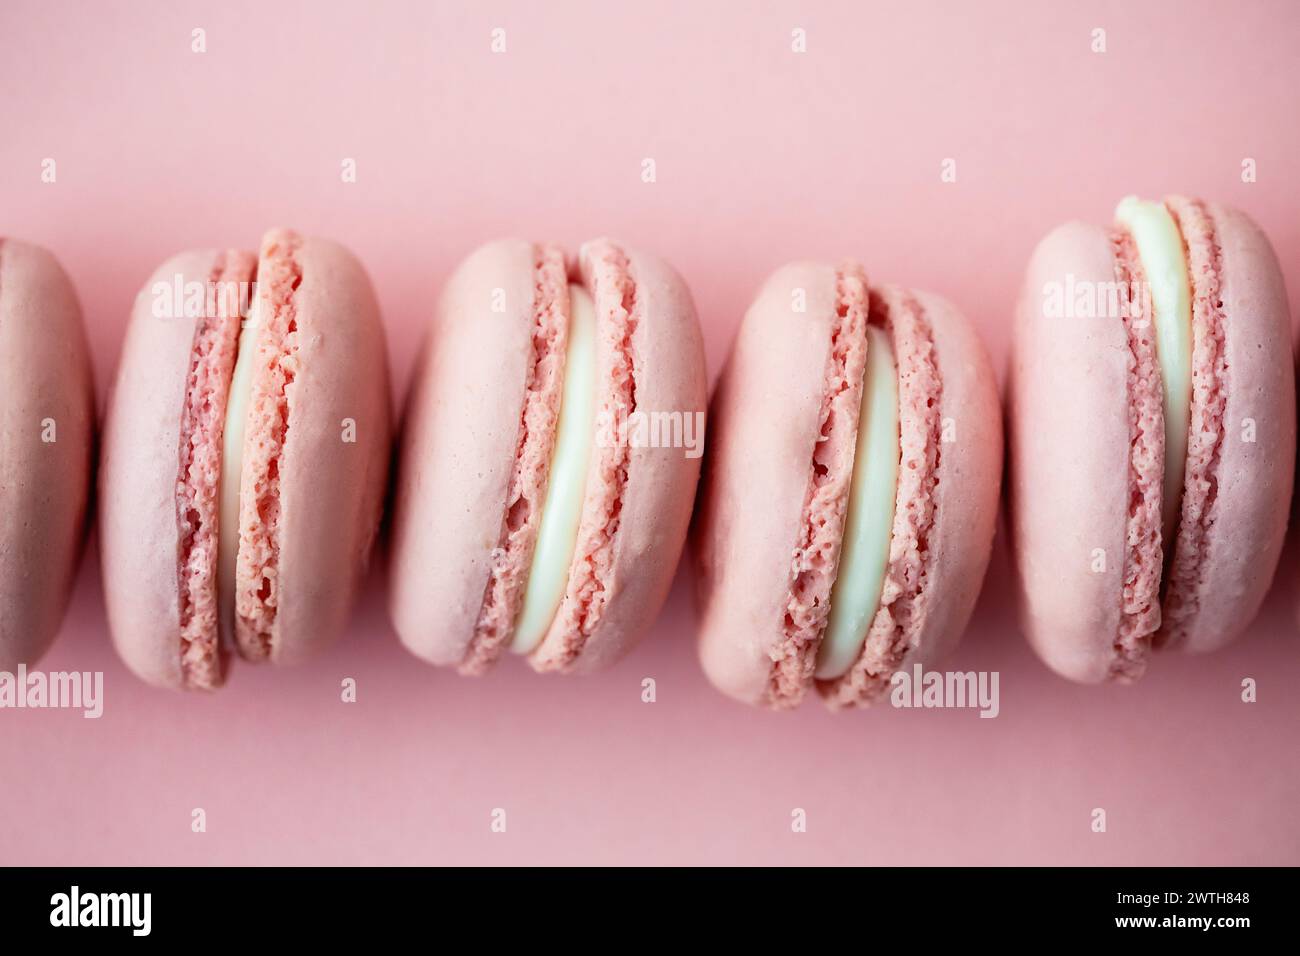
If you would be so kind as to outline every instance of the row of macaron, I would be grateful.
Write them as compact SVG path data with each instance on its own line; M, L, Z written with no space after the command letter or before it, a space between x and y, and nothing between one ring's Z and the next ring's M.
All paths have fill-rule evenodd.
M544 672L593 672L619 659L646 633L666 597L683 550L693 551L701 662L716 688L750 704L787 709L815 689L832 708L866 705L887 694L895 673L939 664L965 630L987 568L1004 481L1003 405L986 351L967 319L939 296L877 282L857 263L794 262L773 272L746 313L710 401L699 324L688 288L668 264L616 240L594 239L572 254L551 243L504 239L475 250L447 280L427 330L399 424L392 415L384 333L372 285L359 261L338 243L276 228L257 250L188 251L162 264L138 295L98 436L90 362L75 291L50 253L14 239L0 241L0 668L35 662L57 634L84 539L97 443L99 549L109 630L124 664L151 685L201 690L222 686L236 660L290 663L307 658L342 633L385 519L389 615L403 644L424 661L480 675L511 654ZM1283 279L1268 238L1240 211L1173 196L1162 201L1123 200L1109 226L1071 222L1052 231L1034 250L1017 310L1007 388L1007 507L1024 634L1047 666L1075 681L1135 680L1156 649L1213 650L1238 637L1258 610L1282 549L1292 487L1296 433L1292 338Z

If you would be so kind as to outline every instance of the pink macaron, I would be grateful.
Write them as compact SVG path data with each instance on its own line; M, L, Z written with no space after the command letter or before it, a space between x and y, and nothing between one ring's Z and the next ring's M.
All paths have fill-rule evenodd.
M224 683L231 648L247 661L295 662L337 637L346 622L380 522L391 438L391 412L384 335L371 283L359 262L339 244L278 229L265 234L258 254L238 250L185 252L160 265L136 299L106 417L100 478L100 540L105 596L114 643L129 668L147 682L164 687L210 689Z
M69 278L49 251L19 241L0 237L0 454L0 670L11 671L19 664L33 664L51 643L62 620L84 540L94 432L94 396L91 368L80 308Z
M712 400L710 445L693 537L697 559L700 620L699 652L705 672L716 688L743 702L778 709L794 707L814 685L832 709L866 705L888 693L895 673L938 661L960 638L979 593L994 534L1002 460L1001 422L995 380L984 348L966 319L939 297L890 286L870 286L860 265L799 262L779 268L765 283L744 319Z
M1054 229L1034 251L1019 303L1009 387L1011 528L1020 581L1022 626L1034 650L1055 672L1079 682L1130 681L1143 674L1153 647L1208 652L1231 641L1251 623L1269 586L1284 538L1293 478L1296 429L1294 379L1287 301L1279 265L1267 238L1248 217L1233 209L1179 196L1152 202L1131 197L1121 202L1110 227L1074 222Z
M540 671L587 672L606 666L623 655L648 628L668 592L684 541L703 448L706 381L701 337L691 296L679 276L659 259L607 238L585 243L572 261L556 245L518 240L493 241L474 252L453 272L437 306L406 407L396 491L390 576L390 613L404 646L430 663L480 675L511 651Z

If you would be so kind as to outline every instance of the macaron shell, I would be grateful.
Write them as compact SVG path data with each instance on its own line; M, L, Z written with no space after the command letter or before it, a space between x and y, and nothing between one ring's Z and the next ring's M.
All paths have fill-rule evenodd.
M941 381L941 428L951 427L950 439L941 439L934 521L929 544L933 552L927 587L930 593L926 620L916 639L914 652L902 663L905 668L920 662L926 667L950 653L962 636L981 591L996 528L1004 459L1003 424L996 378L986 348L967 318L945 299L919 291L915 295L930 322Z
M778 269L766 282L745 316L711 402L710 444L693 535L700 613L699 656L707 677L721 691L746 703L759 704L766 698L773 661L771 654L784 639L783 622L790 593L792 557L800 535L814 449L818 438L826 370L837 301L835 269L818 263L794 263ZM802 289L806 297L806 312L794 313L793 292Z
M610 567L600 580L605 602L602 612L574 658L567 647L568 636L555 624L529 659L537 669L591 672L608 666L628 652L654 620L670 588L687 533L702 457L688 457L686 448L630 447ZM691 419L707 410L707 381L702 338L692 298L680 276L662 260L620 244L636 289L638 321L630 339L636 408L643 413L678 413ZM579 254L585 284L591 289L593 283L588 255ZM594 455L587 484L604 480ZM702 430L693 436L703 443Z
M1116 282L1114 253L1108 233L1098 226L1076 222L1059 226L1039 243L1031 258L1018 306L1008 389L1012 550L1019 569L1021 627L1037 653L1056 672L1081 682L1105 681L1115 657L1114 642L1120 627L1129 487L1128 343L1120 315L1073 318L1048 315L1046 291L1052 283L1063 289L1072 276L1076 288L1107 288Z
M498 546L532 353L534 252L531 242L512 239L493 242L473 252L447 281L426 339L406 407L396 491L390 571L389 610L402 643L416 655L434 664L452 666L461 663L472 638L489 579L492 550ZM503 292L505 313L491 312L494 290Z
M935 517L928 543L933 554L927 572L927 615L903 667L919 663L927 667L945 657L957 646L982 589L997 525L997 510L1002 488L1002 410L993 366L973 325L947 300L928 293L913 293L931 326L940 381L940 428L950 434L940 440L939 463L936 468Z
M183 285L207 282L218 259L217 250L185 252L164 262L152 275L135 300L105 418L99 478L99 544L105 600L113 643L130 671L155 686L179 688L181 684L178 562L180 542L176 505L181 419L195 332L200 318L183 316L163 318L153 315L153 285L161 282L170 288L179 276Z
M346 248L326 239L304 238L296 254L303 278L295 293L298 338L298 370L294 381L280 474L279 601L273 633L271 658L276 663L300 662L336 638L345 627L378 530L385 490L392 427L385 337L374 292L364 268Z
M913 620L901 625L909 648L897 668L907 670L918 664L927 669L948 654L960 640L979 596L991 551L998 510L1003 456L1002 419L995 377L985 347L966 318L952 304L938 296L922 292L911 292L930 328L940 384L939 413L941 436L933 492L933 519L926 541L925 582L913 611ZM856 667L840 680L819 683L819 689L833 707L870 703L876 691Z
M50 645L62 620L84 539L94 427L93 382L81 312L72 284L55 258L42 248L12 239L0 239L0 361L5 364L0 380L0 670L12 671L19 663L33 664ZM45 441L46 418L54 422L54 441Z
M1223 438L1216 470L1217 492L1200 562L1196 614L1185 625L1178 647L1195 653L1220 648L1241 634L1254 618L1271 583L1285 534L1292 490L1296 442L1295 387L1289 312L1283 277L1270 241L1246 215L1234 209L1207 204L1219 241L1227 385ZM1248 419L1253 423L1254 441L1245 440Z

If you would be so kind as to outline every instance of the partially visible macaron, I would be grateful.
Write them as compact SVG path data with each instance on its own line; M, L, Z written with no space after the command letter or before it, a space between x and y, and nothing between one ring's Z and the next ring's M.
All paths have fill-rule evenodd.
M889 693L896 672L934 665L959 640L980 590L994 532L1002 459L1001 421L996 386L985 350L969 324L950 304L935 296L892 286L870 286L861 265L800 262L784 266L767 280L745 317L711 402L711 439L693 535L699 573L700 658L715 687L740 701L776 709L795 707L814 685L832 709L866 705Z
M33 664L52 643L63 617L85 537L95 419L92 373L80 307L70 280L53 255L40 247L0 236L0 440L0 670L11 671L19 664Z
M688 525L703 447L706 386L702 341L691 296L679 276L659 259L609 239L585 243L573 262L554 244L502 239L479 248L456 269L440 298L406 406L395 496L389 610L404 646L430 663L480 675L513 651L541 672L589 672L609 665L627 652L651 624L670 587Z
M266 233L258 255L240 250L184 252L160 266L137 297L106 417L100 480L100 543L105 595L114 642L126 665L145 681L164 687L210 689L224 682L231 647L248 661L298 662L338 636L347 620L381 517L391 439L391 414L384 334L371 284L359 261L337 243L277 229Z
M1260 228L1238 210L1174 195L1162 201L1123 200L1110 227L1074 222L1060 226L1039 243L1031 259L1017 312L1009 391L1011 528L1020 581L1022 627L1038 655L1057 673L1079 682L1130 681L1143 675L1154 647L1208 652L1237 638L1254 618L1272 577L1284 538L1293 480L1296 418L1291 339L1286 292L1274 252Z

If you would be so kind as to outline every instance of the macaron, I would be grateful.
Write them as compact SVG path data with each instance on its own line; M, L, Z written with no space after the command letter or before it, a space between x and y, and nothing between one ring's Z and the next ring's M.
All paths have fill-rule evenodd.
M258 254L236 249L184 252L161 265L136 298L106 416L100 475L100 543L105 597L114 644L128 668L150 684L172 688L214 689L223 683L233 651L247 661L296 662L332 641L344 627L379 527L391 441L391 411L384 334L371 282L356 257L334 242L276 228L265 235Z
M1275 570L1286 527L1295 458L1295 393L1287 298L1277 259L1264 233L1241 211L1173 195L1161 201L1124 198L1109 227L1072 221L1053 230L1032 254L1018 307L1009 386L1011 527L1019 581L1022 627L1036 653L1057 673L1080 682L1131 681L1144 674L1152 649L1215 650L1239 636L1255 616Z
M63 617L83 545L89 494L95 417L92 373L80 307L70 280L52 254L42 248L0 236L0 445L0 670L11 671L19 664L33 664L53 641Z
M619 660L647 630L668 592L683 547L703 450L707 387L702 342L692 298L681 278L661 260L608 238L586 242L571 260L558 245L510 239L492 242L473 252L452 274L438 302L406 406L395 496L390 575L390 614L403 644L420 659L480 675L505 656L518 655L541 672L591 672Z
M1002 461L1001 419L995 381L985 350L971 327L953 306L937 296L888 285L871 286L861 265L795 262L773 272L746 313L711 401L711 439L693 534L700 614L699 653L706 675L719 690L740 701L775 709L793 708L813 686L833 710L868 704L889 693L896 672L930 667L958 642L980 590L994 534Z

